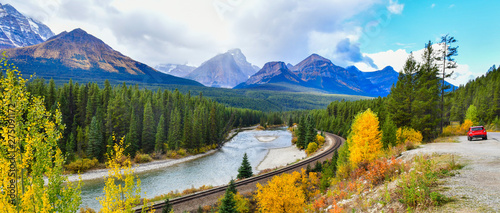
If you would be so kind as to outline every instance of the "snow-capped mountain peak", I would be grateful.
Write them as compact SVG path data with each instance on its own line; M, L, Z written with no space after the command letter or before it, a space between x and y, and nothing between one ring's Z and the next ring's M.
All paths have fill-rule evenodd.
M55 35L47 26L36 20L32 18L28 17L24 15L18 11L12 6L8 4L4 5L0 4L0 49L3 49L19 47L29 46L41 43Z

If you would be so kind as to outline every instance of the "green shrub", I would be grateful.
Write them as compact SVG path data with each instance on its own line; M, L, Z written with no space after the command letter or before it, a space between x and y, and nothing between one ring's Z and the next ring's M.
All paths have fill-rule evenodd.
M69 163L71 164L66 165L66 169L71 172L74 173L84 172L90 169L97 167L99 162L98 161L96 158L92 159L89 159L85 158L83 159L78 159L73 162Z
M178 153L177 152L173 150L168 150L166 155L168 158L172 158L176 159L174 158L178 158L180 157Z
M433 187L437 185L438 175L442 174L441 169L436 167L436 163L434 161L422 156L417 156L415 159L415 166L407 173L403 174L397 188L396 193L402 198L398 200L410 209L415 209L421 207L427 207L433 205L439 205L449 200L448 198L438 192L433 191Z
M183 157L186 156L187 151L185 151L187 150L182 148L178 150L177 153L181 156Z

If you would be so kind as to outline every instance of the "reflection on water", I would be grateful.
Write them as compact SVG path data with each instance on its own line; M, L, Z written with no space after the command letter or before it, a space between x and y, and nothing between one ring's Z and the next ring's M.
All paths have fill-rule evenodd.
M236 178L244 153L246 152L255 174L257 173L256 168L266 155L269 149L287 147L291 146L291 134L284 129L264 131L248 131L240 133L218 151L211 155L157 170L144 173L138 175L141 180L141 185L142 191L149 198L176 190L181 191L185 189L193 187L197 188L203 185L209 185L216 186L225 184L229 182L231 178ZM82 207L88 206L94 209L100 209L100 204L95 198L104 195L103 190L104 184L103 180L95 180L93 181L86 181L82 189ZM264 143L258 141L254 136L276 136L278 138L270 142Z

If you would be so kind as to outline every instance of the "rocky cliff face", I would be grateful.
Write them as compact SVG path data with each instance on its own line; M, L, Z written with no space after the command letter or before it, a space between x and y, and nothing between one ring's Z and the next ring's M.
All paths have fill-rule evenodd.
M4 5L0 4L0 49L3 49L29 46L41 43L45 41L51 37L55 34L45 25L40 22L29 17L25 16L16 10L15 8L8 4Z

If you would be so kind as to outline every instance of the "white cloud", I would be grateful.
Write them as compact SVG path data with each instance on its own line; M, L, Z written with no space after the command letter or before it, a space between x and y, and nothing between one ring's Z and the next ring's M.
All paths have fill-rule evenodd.
M364 54L371 58L377 66L381 69L387 66L391 66L398 72L402 70L407 59L410 53L403 49L399 49L395 51L391 50L382 52L370 54ZM457 68L454 69L454 73L447 81L457 86L461 84L466 84L468 81L477 77L470 69L469 65L465 64L457 64ZM421 63L423 62L422 57L425 49L419 49L421 50L414 51L413 55L416 61ZM376 71L377 69L360 64L355 64L360 70L367 71ZM442 46L439 44L432 44L435 51L439 50Z
M398 4L398 0L392 1L394 0L390 0L389 5L390 6L387 6L388 11L394 14L402 14L404 8L404 4Z
M360 23L345 23L354 17L387 1L377 0L271 0L171 0L167 1L149 0L138 1L134 0L4 0L21 11L43 21L56 33L81 28L102 40L116 50L132 58L154 66L159 63L199 64L218 53L234 48L241 48L249 61L261 66L268 61L275 60L296 63L312 53L322 53L334 61L337 43L348 38L354 49L361 34ZM403 8L397 2L392 4L396 12Z

